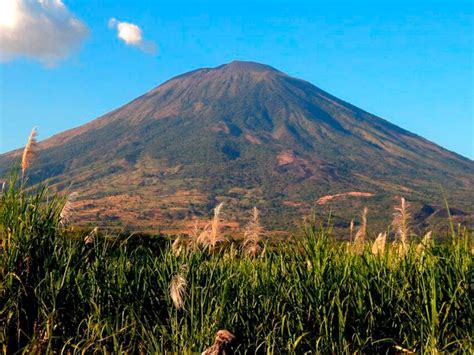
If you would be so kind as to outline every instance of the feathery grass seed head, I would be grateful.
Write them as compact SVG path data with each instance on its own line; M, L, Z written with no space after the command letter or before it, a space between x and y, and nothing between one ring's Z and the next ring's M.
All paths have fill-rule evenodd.
M263 229L260 223L259 214L258 208L254 207L252 211L251 219L247 225L244 231L244 240L242 248L244 253L249 256L256 256L260 251L261 253L262 248L260 244L261 240L261 236Z
M394 208L395 210L392 225L395 231L398 241L402 243L408 243L409 227L409 221L411 216L408 210L410 206L406 201L404 197L401 197L400 202L400 206Z
M358 230L355 236L353 246L355 252L360 253L363 251L365 242L365 238L367 230L367 219L368 209L369 208L365 207L362 213L361 218L361 225Z
M394 208L395 210L393 218L392 225L395 231L396 237L397 248L399 256L403 256L407 254L408 250L409 223L410 219L410 214L408 210L410 206L406 201L404 197L400 197L400 206Z
M94 243L94 239L98 236L98 227L95 227L84 239L85 246L86 245L92 244Z
M68 196L64 205L60 213L60 223L63 227L67 226L70 222L76 207L76 200L78 196L78 192L73 192Z
M179 256L181 252L183 247L182 242L181 236L178 236L173 242L171 246L171 248L173 255L178 256Z
M383 254L385 251L386 240L387 234L386 232L382 233L379 233L378 237L375 240L372 246L372 254L375 255Z
M172 279L170 284L169 289L170 296L174 305L177 310L182 309L184 306L184 298L186 293L187 283L186 279L181 275L183 274L176 274Z
M208 241L207 246L212 249L220 242L225 241L221 233L221 215L224 202L221 202L214 210L214 215L210 223L210 228L208 232L203 236L203 238L208 237Z
M34 127L31 132L26 145L23 151L22 159L21 164L22 176L24 177L26 171L31 164L32 160L35 156L37 151L37 131L36 127Z

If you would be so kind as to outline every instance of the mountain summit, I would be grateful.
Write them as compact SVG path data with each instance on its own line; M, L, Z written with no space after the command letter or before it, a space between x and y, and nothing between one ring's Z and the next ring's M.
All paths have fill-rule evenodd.
M254 205L260 208L268 228L285 228L306 213L334 208L337 223L344 225L365 205L369 205L369 218L388 223L396 196L404 196L413 203L414 212L419 221L426 223L436 214L440 214L444 189L453 208L460 216L472 213L474 196L474 162L347 103L302 80L287 75L269 66L252 62L235 61L215 68L198 69L173 78L133 101L85 125L59 134L40 143L40 152L29 173L31 184L46 180L56 190L78 191L80 197L77 215L81 222L125 224L142 228L187 228L195 218L207 218L209 211L220 201L226 201L227 219L235 226ZM0 176L5 175L21 152L15 151L0 156Z

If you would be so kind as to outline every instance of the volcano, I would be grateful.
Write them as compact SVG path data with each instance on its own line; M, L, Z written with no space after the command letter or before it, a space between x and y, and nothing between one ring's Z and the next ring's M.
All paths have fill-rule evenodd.
M198 69L173 78L131 102L82 126L66 131L40 142L38 154L29 172L29 184L47 182L53 190L63 193L78 192L76 222L82 224L127 226L136 229L186 230L196 219L205 220L216 203L225 202L225 217L230 227L236 227L246 219L248 211L255 205L260 209L266 228L274 230L288 228L309 213L324 216L331 210L335 225L344 226L365 206L369 206L369 221L388 224L397 198L404 195L412 204L413 214L420 224L426 224L437 215L442 215L445 195L458 218L472 218L474 195L474 162L339 99L303 80L292 77L267 65L251 62L235 61L215 68ZM21 150L0 155L0 176L5 176L21 155Z

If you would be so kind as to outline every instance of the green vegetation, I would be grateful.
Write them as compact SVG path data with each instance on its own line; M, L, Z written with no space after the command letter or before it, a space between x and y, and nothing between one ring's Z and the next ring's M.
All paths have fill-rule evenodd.
M249 225L253 253L245 253L240 243L225 241L206 248L193 242L192 238L182 239L180 246L162 237L144 238L98 235L95 231L87 236L73 235L64 227L64 199L49 196L46 187L28 193L13 176L2 191L0 210L0 233L2 240L0 255L0 341L3 353L26 352L103 352L128 353L173 351L180 353L202 351L212 345L217 331L225 328L236 336L234 348L238 353L302 353L306 351L328 353L383 352L407 349L422 352L464 352L474 347L472 335L474 316L473 304L469 293L473 286L472 234L465 230L454 231L449 242L415 244L402 227L398 232L398 244L368 244L365 235L365 225L359 229L353 244L333 241L330 228L309 223L303 229L302 237L292 244L258 247L258 212ZM209 226L207 238L219 232L216 218ZM402 203L399 218L406 212Z

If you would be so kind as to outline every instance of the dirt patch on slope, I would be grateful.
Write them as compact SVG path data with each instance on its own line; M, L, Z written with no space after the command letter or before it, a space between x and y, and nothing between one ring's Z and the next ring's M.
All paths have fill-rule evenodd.
M370 197L374 196L374 193L366 192L360 192L352 191L354 192L340 193L341 194L327 195L322 197L318 199L316 203L319 205L323 205L332 200L341 198L352 197Z

